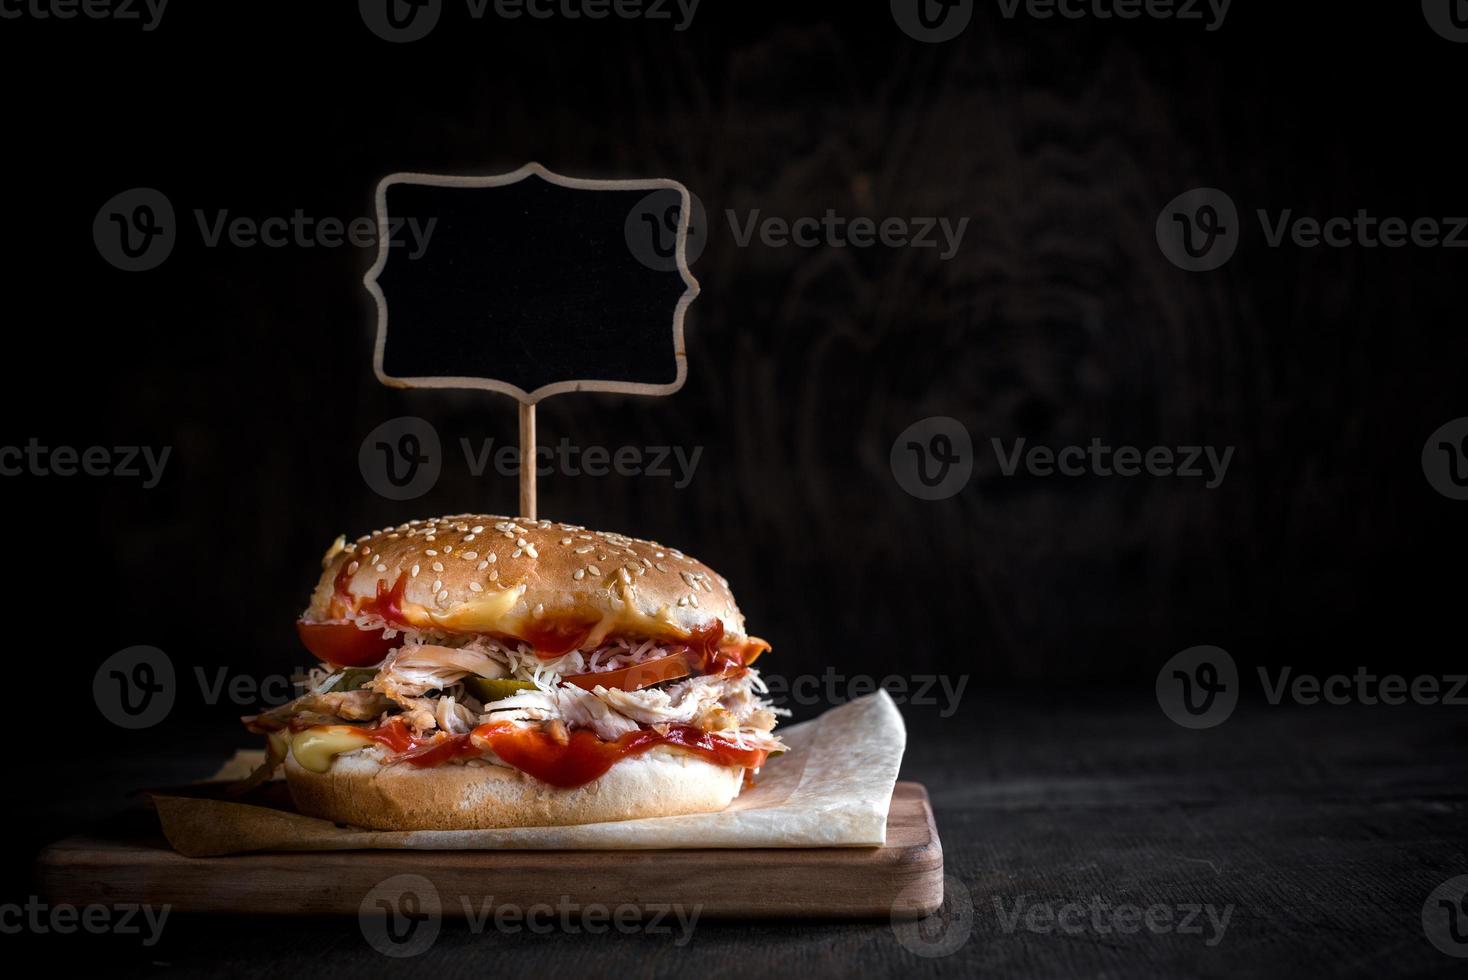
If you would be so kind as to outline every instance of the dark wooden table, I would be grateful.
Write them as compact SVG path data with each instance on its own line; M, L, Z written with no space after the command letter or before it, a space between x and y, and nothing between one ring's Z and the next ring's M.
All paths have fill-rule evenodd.
M1246 703L1220 728L1195 733L1172 725L1149 698L969 695L954 718L940 719L935 709L906 708L912 733L903 775L929 786L945 849L950 888L944 915L921 923L697 923L689 936L640 932L511 934L446 921L426 953L389 962L366 942L356 920L173 918L154 948L126 936L14 936L53 957L106 962L113 973L358 979L384 972L428 977L757 976L947 975L957 976L1384 977L1468 975L1468 959L1453 958L1429 942L1421 915L1435 887L1468 871L1468 779L1463 710L1450 707L1278 708ZM121 760L94 775L84 806L74 786L42 801L9 788L7 806L28 816L19 839L32 848L104 811L123 787L204 774L226 747L206 733L174 755L166 773L144 759Z

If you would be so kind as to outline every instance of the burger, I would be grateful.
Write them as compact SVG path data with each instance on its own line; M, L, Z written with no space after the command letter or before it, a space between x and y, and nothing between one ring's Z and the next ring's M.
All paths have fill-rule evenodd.
M338 537L323 558L323 573L297 628L301 641L322 665L310 671L303 694L287 704L243 720L250 731L267 736L267 760L253 779L258 783L282 767L298 811L332 821L382 830L471 829L574 824L715 811L725 808L783 745L773 733L779 711L761 696L767 692L753 664L770 646L749 633L726 580L689 555L654 542L562 523L478 514L409 522L348 541Z

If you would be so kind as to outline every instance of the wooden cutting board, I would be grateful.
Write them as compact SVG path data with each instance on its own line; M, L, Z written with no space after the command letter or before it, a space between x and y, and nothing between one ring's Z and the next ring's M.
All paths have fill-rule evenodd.
M897 782L891 802L885 846L877 848L621 851L364 851L245 854L211 858L185 858L165 843L152 816L112 835L69 837L46 848L37 860L38 887L50 902L78 905L129 902L171 906L173 911L251 915L357 915L366 899L384 880L399 874L421 875L435 888L445 917L465 916L486 903L524 907L546 902L615 907L700 906L703 918L920 918L937 910L943 901L943 856L927 792L919 783Z

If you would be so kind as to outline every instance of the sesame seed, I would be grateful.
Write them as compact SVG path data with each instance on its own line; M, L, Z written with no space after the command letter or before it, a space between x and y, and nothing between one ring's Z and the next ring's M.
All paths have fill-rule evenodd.
M427 556L433 557L437 557L440 553L434 549L429 549L424 552Z
M420 572L420 566L416 564L411 567L410 572L411 577L417 577Z
M449 595L448 590L443 590L438 593L437 599L440 604L446 604Z
M490 581L495 581L498 579L499 575L498 569L491 569L489 575Z
M528 556L532 558L538 558L538 550L531 544L527 544L525 547L525 551Z
M592 552L595 548L589 545L578 548L574 550L574 554L586 554Z
M483 587L480 583L476 582L471 582L469 586L470 590L474 592L478 593L483 591Z
M435 561L432 565L432 569L436 572L443 572L444 568L443 563Z
M585 578L585 569L578 569L573 572L573 579L579 581Z
M463 540L464 543L469 543L475 540L477 535L472 533L465 536Z
M472 533L477 535L484 531L484 527L481 525L475 525L471 530Z
M602 574L600 569L595 565L588 565L587 568L588 573L594 576L599 576Z
M444 554L448 554L453 551L453 547L450 545L446 545L443 549Z
M666 572L670 571L669 566L660 561L655 563L654 567L661 572Z
M478 553L474 551L470 551L462 554L462 558L468 561L472 561L478 559Z
M348 575L352 575L356 573L360 566L359 562L355 561L350 562L347 568Z
M516 548L512 553L511 558L520 558L523 552L523 548Z
M480 561L477 566L477 570L482 571L488 567L490 563L489 561Z
M388 567L384 564L380 563L375 566L375 570L380 573L386 572Z
M443 586L442 580L435 580L432 585L432 589L436 592L441 590Z
M493 552L488 554L487 560L491 563L497 562L497 553Z

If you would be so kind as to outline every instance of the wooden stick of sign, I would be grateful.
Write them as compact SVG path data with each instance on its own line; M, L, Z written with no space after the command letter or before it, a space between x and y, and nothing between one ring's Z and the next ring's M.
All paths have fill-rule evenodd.
M519 475L519 515L531 521L537 520L536 470L536 409L534 403L528 404L521 402L519 406L519 436L520 452Z
M683 316L700 289L689 268L688 243L695 200L683 185L671 179L601 180L566 177L532 162L510 173L481 177L411 173L390 174L378 183L375 199L379 239L378 257L363 282L376 301L378 318L372 367L380 382L396 388L487 389L512 396L519 402L519 513L528 520L538 519L536 476L536 402L554 394L588 391L667 396L682 387L687 374ZM410 260L400 247L392 263L394 213L433 230ZM666 278L681 278L681 289L669 304L645 309L617 300L640 296L669 296ZM557 295L564 306L552 324L543 316L545 295ZM605 242L624 240L636 262L605 248ZM535 284L537 288L503 290L502 281ZM389 341L389 296L392 300L392 337ZM586 233L566 234L580 224Z

